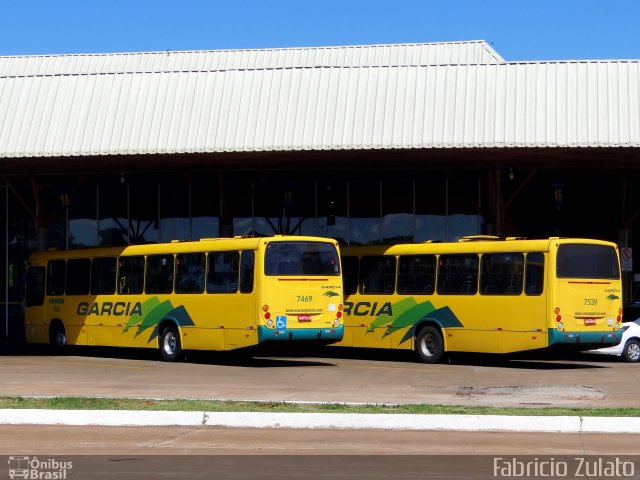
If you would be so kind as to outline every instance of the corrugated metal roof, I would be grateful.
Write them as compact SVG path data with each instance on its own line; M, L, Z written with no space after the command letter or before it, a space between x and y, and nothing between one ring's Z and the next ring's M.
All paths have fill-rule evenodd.
M0 57L0 77L19 76L64 75L102 73L171 72L290 68L329 66L385 66L505 63L503 59L484 41L478 41L356 46L204 51L181 51L70 55L57 55Z
M108 73L17 77L0 77L0 157L31 157L194 152L246 152L250 151L504 147L599 147L640 146L640 61L596 61L586 62L507 63L476 65L331 66L285 68Z

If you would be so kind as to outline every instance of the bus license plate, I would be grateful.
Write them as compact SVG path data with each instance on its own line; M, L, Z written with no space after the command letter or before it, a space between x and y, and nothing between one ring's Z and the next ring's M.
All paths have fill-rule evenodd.
M594 318L585 318L584 321L585 326L589 326L596 325L596 319Z
M313 318L309 315L298 315L298 321L301 322L310 322L312 319Z

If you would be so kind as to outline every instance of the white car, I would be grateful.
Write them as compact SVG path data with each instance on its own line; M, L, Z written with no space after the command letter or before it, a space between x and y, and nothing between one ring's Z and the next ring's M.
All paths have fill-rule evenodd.
M626 361L635 363L640 361L640 318L629 322L622 323L622 331L623 333L621 342L615 346L602 348L595 350L589 351L589 353L606 354L620 356Z

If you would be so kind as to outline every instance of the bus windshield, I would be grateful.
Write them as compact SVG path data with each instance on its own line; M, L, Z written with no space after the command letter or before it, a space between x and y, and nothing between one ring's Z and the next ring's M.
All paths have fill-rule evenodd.
M620 275L617 254L613 247L603 245L585 244L563 244L559 246L557 256L557 278L582 278L605 279L619 279Z
M291 242L272 242L267 245L265 256L265 275L340 275L338 252L333 244L320 242L311 242L293 241Z

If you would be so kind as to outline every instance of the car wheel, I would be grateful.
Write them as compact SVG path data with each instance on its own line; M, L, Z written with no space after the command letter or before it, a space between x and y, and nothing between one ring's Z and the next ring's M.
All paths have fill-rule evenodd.
M640 361L640 342L635 339L630 339L625 345L622 354L623 359L627 362L636 363Z

